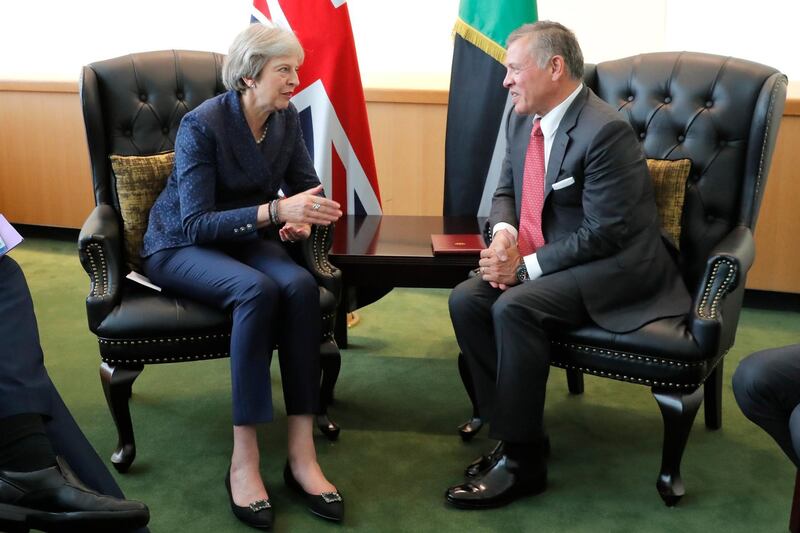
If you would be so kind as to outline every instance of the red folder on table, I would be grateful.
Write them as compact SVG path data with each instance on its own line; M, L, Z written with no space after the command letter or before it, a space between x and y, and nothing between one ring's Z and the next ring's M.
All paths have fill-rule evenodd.
M482 235L478 234L432 234L431 237L433 251L434 255L451 254L479 255L480 251L486 248Z

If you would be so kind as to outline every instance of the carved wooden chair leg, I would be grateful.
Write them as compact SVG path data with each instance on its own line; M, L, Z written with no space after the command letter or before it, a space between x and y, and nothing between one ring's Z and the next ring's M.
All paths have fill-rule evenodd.
M722 400L723 378L723 366L724 360L721 358L715 368L705 381L704 387L704 408L705 424L708 429L716 430L720 429L722 420Z
M578 370L570 369L566 369L566 375L567 379L568 389L571 394L583 394L584 390L584 384L583 373Z
M703 397L703 389L699 387L694 391L689 393L660 390L653 387L652 392L661 410L664 427L664 435L661 470L656 484L658 492L667 506L674 506L681 498L686 493L680 473L680 464L692 425Z
M463 441L469 441L480 431L484 424L480 415L471 374L463 354L459 352L458 361L458 366L461 379L472 405L472 417L467 421L458 427L459 433Z
M341 356L337 346L334 341L329 341L321 346L321 376L320 399L320 411L316 417L317 426L324 435L330 440L336 440L340 432L340 428L334 421L330 420L327 411L328 407L333 401L333 391L338 378L341 366Z
M127 471L135 459L136 451L133 429L129 406L129 400L132 394L133 383L143 370L143 365L126 367L112 366L104 362L100 366L100 377L105 396L118 433L118 441L116 449L111 457L112 464L118 472L123 473Z

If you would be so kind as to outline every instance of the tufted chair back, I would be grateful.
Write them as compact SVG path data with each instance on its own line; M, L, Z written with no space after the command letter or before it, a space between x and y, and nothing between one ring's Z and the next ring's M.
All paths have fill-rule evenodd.
M127 155L150 155L174 149L176 135L183 116L206 100L226 91L221 81L223 55L211 52L198 52L182 50L169 50L128 55L94 63L84 68L81 78L81 94L84 101L84 121L89 144L97 148L89 151L94 181L95 202L112 204L117 201L112 189L113 182L108 154ZM165 76L170 71L173 75Z
M113 189L112 173L108 154L145 156L172 150L179 125L185 114L206 100L226 91L220 80L224 55L209 52L170 50L133 54L94 63L83 68L80 88L84 104L84 118L88 142L93 148L90 153L96 203L115 204L116 198Z
M618 109L629 121L638 135L646 156L653 159L691 159L692 167L686 190L680 245L684 279L691 290L696 289L705 268L705 261L713 247L738 224L754 229L779 123L770 107L784 104L775 98L776 91L785 90L785 77L773 68L736 58L689 52L667 52L646 54L602 63L586 68L585 82L598 96Z

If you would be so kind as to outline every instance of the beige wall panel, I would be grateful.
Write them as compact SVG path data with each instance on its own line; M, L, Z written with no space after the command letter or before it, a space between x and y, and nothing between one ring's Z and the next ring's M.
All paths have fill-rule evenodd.
M755 263L748 276L747 288L785 292L800 293L800 218L798 211L798 199L800 199L800 142L800 116L784 116L782 122L777 141L776 148L755 233L756 253Z
M370 102L367 106L383 209L385 215L441 215L443 202L444 150L446 115L446 105L437 104Z
M0 209L12 222L59 227L79 228L94 205L86 144L77 92L77 84L0 81ZM388 215L441 215L443 200L444 150L446 115L446 91L374 88L365 90L384 213ZM800 293L800 249L795 244L800 233L800 220L796 205L800 190L800 93L793 84L786 107L756 232L756 262L748 278L747 288Z
M0 91L0 210L8 219L17 223L78 228L94 206L85 136L78 98L76 92L22 91Z

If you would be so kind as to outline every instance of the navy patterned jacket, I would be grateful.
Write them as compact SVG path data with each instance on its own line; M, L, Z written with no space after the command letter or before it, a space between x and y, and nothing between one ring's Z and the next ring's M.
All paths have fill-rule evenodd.
M266 138L261 144L257 144L246 122L238 92L229 91L208 100L184 116L178 131L175 144L175 166L165 186L150 211L148 227L144 237L142 256L146 257L164 249L195 245L221 244L258 238L256 223L258 206L277 197L279 188L288 195L307 190L320 183L305 145L296 108L291 103L287 109L273 112L269 118Z

